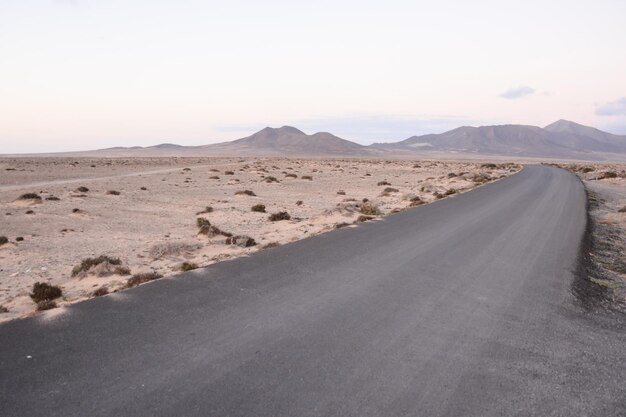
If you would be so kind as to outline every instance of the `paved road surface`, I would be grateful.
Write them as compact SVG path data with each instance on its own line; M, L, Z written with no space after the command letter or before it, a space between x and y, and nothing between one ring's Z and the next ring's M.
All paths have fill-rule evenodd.
M585 225L585 195L581 183L567 171L531 165L517 175L458 196L354 228L346 228L174 278L162 280L126 292L74 305L55 317L25 319L0 326L0 414L4 416L427 416L626 416L626 339L621 316L586 310L572 292L578 251Z

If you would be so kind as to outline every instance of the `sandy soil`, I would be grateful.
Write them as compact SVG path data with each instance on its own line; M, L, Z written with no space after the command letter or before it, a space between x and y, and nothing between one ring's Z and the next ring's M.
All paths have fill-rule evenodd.
M116 258L134 274L153 271L166 276L179 272L184 261L201 266L315 235L357 221L364 207L377 207L383 216L410 207L417 196L425 204L444 197L447 190L465 191L483 183L485 179L494 180L518 171L519 165L482 166L481 162L395 161L346 159L328 160L271 158L164 158L102 159L50 158L14 159L0 159L0 235L8 237L8 242L0 246L0 311L0 322L33 314L38 306L28 296L35 282L45 282L62 287L63 295L57 302L58 306L92 297L93 291L104 286L111 292L123 289L130 275L112 265L102 264L72 277L72 271L82 260L103 255ZM225 235L207 236L199 232L197 218L203 218L222 231L254 239L256 245L248 247L231 244ZM291 220L269 221L268 215L283 211L289 212ZM266 205L266 212L252 212L251 207L258 204ZM42 199L19 199L24 193L34 193ZM236 194L247 189L256 195ZM267 182L273 176L279 182Z
M591 255L595 268L590 277L594 283L603 287L612 299L617 302L619 308L626 309L626 164L616 163L578 163L574 164L562 164L561 166L574 172L583 180L591 196L590 213L594 222L594 244Z

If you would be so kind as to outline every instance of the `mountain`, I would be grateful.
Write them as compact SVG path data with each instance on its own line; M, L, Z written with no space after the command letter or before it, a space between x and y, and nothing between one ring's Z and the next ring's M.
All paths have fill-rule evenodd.
M423 152L434 151L471 153L480 154L515 156L566 158L594 158L613 153L626 153L626 136L613 135L594 128L563 120L560 120L544 128L524 125L506 125L473 127L465 126L440 134L432 134L412 137L396 143L386 144L374 144L373 147L393 152Z
M277 128L267 127L250 136L229 142L202 146L203 150L210 150L221 153L243 154L287 154L310 155L345 156L371 155L381 152L338 137L327 132L320 132L309 135L294 127L288 126Z

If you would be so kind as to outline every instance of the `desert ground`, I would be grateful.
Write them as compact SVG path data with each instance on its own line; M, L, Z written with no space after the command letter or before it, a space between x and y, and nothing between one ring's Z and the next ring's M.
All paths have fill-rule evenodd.
M593 244L590 256L593 263L593 268L590 278L594 283L606 290L607 295L616 302L616 306L626 310L626 163L580 163L560 164L558 165L577 174L583 181L589 193L589 203L590 215L593 222Z
M395 212L446 198L518 171L522 166L511 163L361 160L356 159L218 158L5 158L0 160L0 237L6 237L0 249L0 322L35 314L37 310L59 306L116 291L159 276L166 276L280 245L345 226L357 227L360 221L375 221ZM52 304L39 305L29 296L36 282L59 286L63 294Z

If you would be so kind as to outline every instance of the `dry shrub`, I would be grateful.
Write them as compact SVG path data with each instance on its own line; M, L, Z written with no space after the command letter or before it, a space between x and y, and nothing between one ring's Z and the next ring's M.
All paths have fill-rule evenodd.
M350 224L345 222L340 222L342 223L337 223L335 226L336 229L344 228L345 227L350 226Z
M308 175L305 175L301 176L301 179L306 180L312 181L313 179L313 177Z
M251 247L256 245L256 243L254 239L248 236L242 235L237 236L228 237L225 243L230 245L234 245L242 247Z
M48 284L49 283L36 282L33 286L32 292L29 294L32 300L38 303L42 301L48 301L56 299L62 296L62 291L60 287Z
M9 241L7 237L5 236L0 236L0 246L1 246L8 243Z
M279 180L277 178L272 176L269 176L264 179L264 181L267 183L272 183L274 182L279 183Z
M162 275L155 272L147 272L143 273L136 274L127 280L126 288L131 288L141 284L162 278Z
M261 249L268 249L280 246L282 245L278 242L269 242L261 247Z
M106 295L109 293L108 289L106 286L102 286L94 291L92 294L93 297L98 297Z
M450 189L448 189L444 194L444 196L448 196L452 195L457 194L458 191L456 189L452 188Z
M373 219L374 218L373 216L361 215L357 218L356 223L358 223L365 222Z
M493 169L497 168L497 165L493 163L485 163L481 165L481 168Z
M377 186L386 186L391 185L388 181L384 180L385 181L381 181L377 183Z
M198 267L199 266L195 263L191 262L183 262L180 267L180 270L184 272L185 272L197 269Z
M37 302L37 311L44 311L56 308L57 306L56 302L52 300L44 300Z
M183 242L166 242L153 245L149 251L149 255L156 260L169 256L178 256L182 254L191 252L199 249L200 245L196 244L189 243Z
M251 211L256 212L265 213L266 211L266 206L262 204L256 204L251 207Z
M25 201L29 200L35 202L41 202L42 200L41 196L35 193L24 193L26 194L22 194L18 199L19 200Z
M217 227L212 225L207 219L201 218L197 218L197 224L200 229L198 233L205 235L210 238L221 235L228 237L232 236L232 234L221 230Z
M299 200L295 203L297 206L301 206L303 203L303 201L301 200Z
M336 192L338 193L336 194L341 195L346 195L346 192L342 190L340 190Z
M80 274L84 276L89 272L93 272L99 276L104 276L116 273L116 266L121 266L122 262L119 258L114 258L102 255L96 258L87 258L81 261L81 264L74 267L72 271L72 277L76 277ZM91 271L94 267L102 265L97 271ZM127 272L123 269L120 269L121 272Z
M50 196L45 198L47 199L45 200L50 201L60 201L60 198L55 196Z
M219 180L221 178L218 176L213 176L209 177L209 179Z
M376 216L381 214L381 213L380 209L376 206L371 204L364 204L360 209L361 213L367 216Z
M291 216L285 211L280 212L274 213L269 216L269 220L271 221L275 221L290 220L291 218Z
M249 190L242 190L244 191L239 191L235 192L235 195L243 195L252 196L256 196L256 195L253 191Z
M224 174L227 175L234 175L234 171L225 171Z
M424 202L420 197L416 196L410 199L410 207L414 207L425 204L424 203Z
M297 175L292 173L289 173L284 176L287 178L297 178Z
M80 186L75 190L82 193L89 192L89 189L88 188L84 186Z
M215 210L210 206L206 206L204 210L197 212L196 215L212 213Z
M119 191L113 190L109 190L105 193L108 195L120 195L121 193Z

